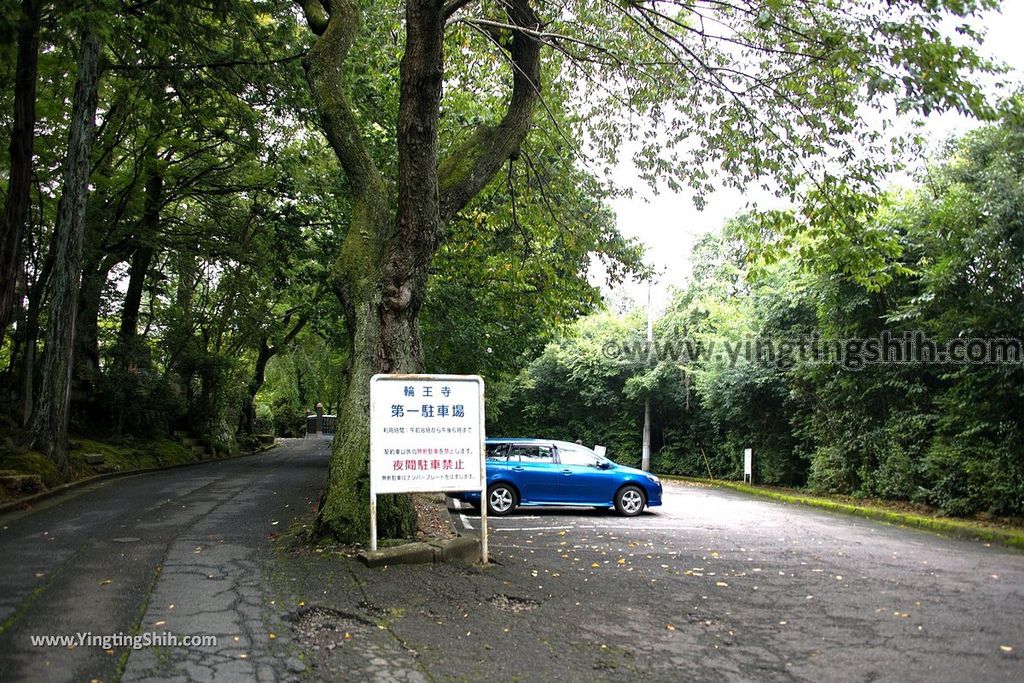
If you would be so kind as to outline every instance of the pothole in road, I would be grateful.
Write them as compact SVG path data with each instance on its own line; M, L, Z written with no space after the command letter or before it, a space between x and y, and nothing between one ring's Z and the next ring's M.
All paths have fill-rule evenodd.
M502 611L517 613L521 612L530 611L539 606L539 602L529 598L523 598L501 594L497 594L487 599L491 605Z
M385 609L381 608L369 601L363 599L357 606L362 610L372 617L381 618L385 617L389 612Z
M308 606L284 616L285 621L290 622L298 633L299 640L314 650L332 650L339 645L367 632L375 624L359 616L320 606Z

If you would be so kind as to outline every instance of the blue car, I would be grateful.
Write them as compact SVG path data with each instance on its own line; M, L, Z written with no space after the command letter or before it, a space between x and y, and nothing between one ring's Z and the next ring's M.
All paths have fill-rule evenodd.
M616 464L581 445L569 442L538 439L488 439L486 443L487 501L489 514L499 516L507 514L518 506L582 506L602 508L614 507L621 516L639 515L645 507L662 505L662 485L658 477L648 472ZM480 491L454 493L453 497L474 507L480 507Z

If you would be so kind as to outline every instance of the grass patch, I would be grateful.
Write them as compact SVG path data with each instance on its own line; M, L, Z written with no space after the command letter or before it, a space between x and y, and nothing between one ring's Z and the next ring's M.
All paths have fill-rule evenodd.
M149 441L131 441L121 444L83 439L72 439L78 447L70 452L73 470L80 465L87 468L84 455L91 453L103 454L105 464L117 470L131 470L152 468L194 462L196 458L189 448L168 439L160 439Z
M47 489L94 476L98 473L96 468L86 461L86 454L101 454L107 471L124 472L165 467L194 462L198 459L191 449L169 439L140 440L128 439L115 443L72 437L69 441L69 455L70 469L69 476L64 477L54 463L42 453L35 451L13 452L0 450L0 471L10 474L39 475ZM0 489L0 500L8 500L26 494Z
M752 495L789 503L811 506L903 526L919 528L950 535L976 538L984 541L993 542L1024 550L1024 527L1007 523L998 524L979 520L954 519L895 509L878 502L868 503L855 503L822 496L805 494L791 490L752 485L738 482L667 475L661 478L732 489Z
M59 485L64 482L64 478L54 463L44 455L36 451L28 451L20 453L0 453L0 469L18 474L39 475L47 489Z

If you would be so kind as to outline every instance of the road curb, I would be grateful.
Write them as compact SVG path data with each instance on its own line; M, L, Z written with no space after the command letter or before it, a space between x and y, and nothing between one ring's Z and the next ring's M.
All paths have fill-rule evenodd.
M365 550L357 554L357 559L368 567L377 567L400 564L429 564L449 562L460 562L473 563L478 562L482 552L480 535L465 528L453 514L453 509L450 504L451 498L446 499L446 510L453 527L458 535L451 539L440 539L421 542L414 542L375 551Z
M265 446L254 451L223 458L180 463L163 467L158 467L119 471L101 474L67 483L45 491L12 501L0 504L0 516L9 512L22 510L25 505L31 505L85 486L107 480L142 474L178 469L233 460L257 455L280 445L276 442Z
M471 563L480 556L480 538L467 535L450 539L422 542L414 542L375 551L365 550L357 554L357 559L368 567L377 567L402 564L430 564L460 561Z
M979 528L964 522L919 516L887 510L864 507L842 502L796 494L789 494L731 481L706 479L668 475L660 475L663 479L726 488L749 495L789 503L818 508L902 526L910 527L952 536L997 543L1018 550L1024 550L1024 534L996 529Z

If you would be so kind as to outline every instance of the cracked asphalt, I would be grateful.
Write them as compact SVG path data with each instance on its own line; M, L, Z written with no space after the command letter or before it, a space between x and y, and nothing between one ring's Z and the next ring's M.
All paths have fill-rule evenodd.
M667 483L665 505L630 520L595 510L528 509L491 521L491 566L456 565L365 567L337 548L300 546L278 536L285 528L307 522L326 469L327 443L296 440L260 456L107 482L0 521L0 571L5 579L0 601L0 680L287 680L467 681L472 680L570 681L787 680L1016 681L1024 679L1024 554L1009 549L746 496L737 492ZM29 634L128 631L135 629L218 635L217 648L67 649L30 647ZM479 527L479 516L455 511L459 526Z
M323 483L329 448L328 441L287 440L282 446L254 456L98 482L39 504L34 510L0 516L0 573L4 585L0 598L0 681L224 680L253 681L291 679L301 667L267 635L267 609L271 609L267 577L275 557L274 538L297 520L307 518ZM217 647L166 647L34 647L30 641L32 635L170 634L175 636L216 635Z
M760 500L730 491L668 482L664 505L629 520L596 510L525 509L490 522L491 567L390 567L376 570L315 556L289 562L290 581L305 604L328 605L345 615L378 615L379 630L352 634L351 640L307 656L312 679L336 680L348 671L382 680L755 681L1018 681L1024 678L1024 553L798 506ZM460 526L479 527L477 515L455 512ZM371 664L361 652L366 645L386 654Z

